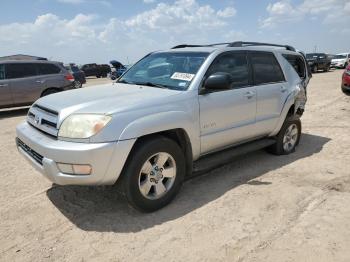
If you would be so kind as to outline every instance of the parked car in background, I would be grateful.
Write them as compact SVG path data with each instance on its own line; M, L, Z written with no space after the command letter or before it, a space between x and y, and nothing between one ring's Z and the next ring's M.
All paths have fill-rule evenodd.
M74 76L65 69L61 63L57 62L32 60L34 61L22 61L8 60L0 62L0 108L30 105L39 98L47 95L73 88Z
M74 64L70 64L65 66L65 68L72 74L74 78L74 82L73 84L75 89L83 87L81 86L86 83L85 73L81 70Z
M319 70L323 70L325 72L329 71L331 64L331 60L329 56L327 54L323 53L308 53L310 54L306 54L306 58L309 65L313 73L315 73L319 71Z
M153 52L131 67L116 83L77 90L39 99L30 109L26 121L17 127L17 148L37 170L54 183L62 185L110 185L117 182L117 188L121 189L132 206L143 211L154 211L166 205L176 196L186 176L190 176L193 170L198 171L225 163L231 159L232 155L268 147L269 151L277 155L285 155L293 153L298 145L301 134L301 119L306 103L306 89L310 78L304 57L291 46L244 42L236 42L228 44L196 45L180 45L166 51ZM208 154L219 152L221 157L208 159ZM45 125L47 118L52 122L48 129ZM42 121L35 122L36 117Z
M105 64L99 65L95 63L91 63L93 64L86 64L81 67L81 69L85 74L86 77L92 76L96 76L98 78L103 77L107 77L107 76L111 71L111 69L109 65Z
M121 63L115 60L113 60L109 62L113 67L111 72L110 74L110 78L113 80L115 80L121 76L127 69L128 68Z
M350 93L350 65L348 65L343 74L342 79L342 91L345 93Z
M350 53L343 53L335 55L331 61L331 67L334 68L347 68L347 67L350 63Z

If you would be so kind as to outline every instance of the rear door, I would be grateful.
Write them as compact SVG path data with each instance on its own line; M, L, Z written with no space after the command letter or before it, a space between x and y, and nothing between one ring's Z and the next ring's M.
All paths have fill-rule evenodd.
M276 125L288 95L288 90L289 86L285 79L283 72L275 56L272 52L260 51L256 51L252 52L249 52L249 57L253 73L254 84L256 88L257 96L256 130L258 135L266 135L272 132Z
M6 78L5 70L5 66L4 64L0 64L0 107L9 107L13 105L13 100L9 84L9 82Z
M14 104L19 105L29 104L33 102L40 97L41 92L43 83L38 78L37 72L37 68L35 63L9 63L6 67L6 72L8 79L9 77L11 91L13 96Z
M64 86L65 85L65 81L64 76L60 73L62 73L62 68L61 68L57 65L50 63L38 63L37 65L36 63L38 75L37 82L41 84L42 89L40 91L40 95L45 89L50 88L59 88Z

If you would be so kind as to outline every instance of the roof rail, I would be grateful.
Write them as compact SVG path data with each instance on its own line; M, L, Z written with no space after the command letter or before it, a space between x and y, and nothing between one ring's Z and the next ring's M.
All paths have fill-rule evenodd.
M296 52L296 49L294 47L287 45L282 45L266 43L254 42L250 42L236 41L238 42L233 42L228 44L228 47L236 47L253 46L266 46L281 47L285 48L287 50Z
M190 47L211 47L219 45L228 45L231 43L214 43L216 44L200 45L195 45L183 44L172 47L171 49L176 49Z

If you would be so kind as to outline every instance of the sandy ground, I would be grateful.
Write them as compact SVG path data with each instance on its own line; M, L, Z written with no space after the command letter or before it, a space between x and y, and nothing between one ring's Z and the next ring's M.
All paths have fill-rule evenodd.
M293 155L277 157L261 151L239 157L236 161L197 178L187 181L176 200L165 208L152 214L143 214L131 209L121 197L114 193L113 188L54 187L36 172L30 166L17 152L14 143L16 124L23 121L26 110L0 112L0 261L290 261L350 261L350 97L343 94L340 90L341 71L315 74L309 87L307 111L303 117L303 137L297 150Z

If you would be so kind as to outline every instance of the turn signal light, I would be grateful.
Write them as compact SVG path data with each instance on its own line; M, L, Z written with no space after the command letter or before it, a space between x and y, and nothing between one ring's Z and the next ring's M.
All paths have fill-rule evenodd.
M61 172L65 174L74 175L90 175L92 171L92 167L89 165L71 164L61 163L57 163L57 165L60 171Z

